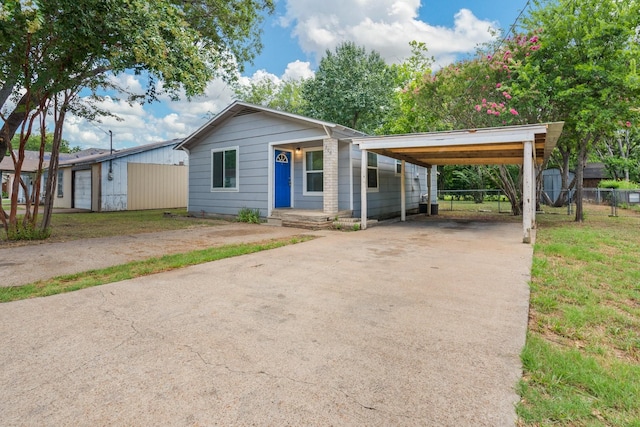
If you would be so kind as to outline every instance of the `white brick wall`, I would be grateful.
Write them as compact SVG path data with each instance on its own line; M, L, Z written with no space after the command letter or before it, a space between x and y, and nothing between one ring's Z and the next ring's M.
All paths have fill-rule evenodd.
M327 214L333 215L338 213L338 140L333 138L323 139L323 212Z

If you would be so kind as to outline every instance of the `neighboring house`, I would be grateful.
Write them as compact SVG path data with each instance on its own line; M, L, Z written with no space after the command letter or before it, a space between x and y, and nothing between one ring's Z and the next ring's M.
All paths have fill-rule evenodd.
M33 185L39 165L39 151L25 151L24 158L20 174L26 187L26 194L24 188L20 185L18 189L18 201L23 204L26 198L33 193ZM7 194L7 198L11 197L12 190L16 177L12 156L8 153L0 163L0 173L2 176L2 192ZM50 153L45 153L45 157L43 163L43 167L48 167Z
M40 155L39 151L32 151L26 150L24 153L24 159L22 164L21 173L22 180L27 188L27 193L21 185L18 188L18 203L24 203L28 195L33 195L33 185L35 181L40 161ZM15 167L11 156L7 155L0 164L0 173L2 173L2 191L7 193L7 198L11 198L11 193L15 179ZM77 158L102 154L109 151L93 148L73 153L60 153L60 161ZM51 152L45 152L42 161L43 174L41 180L41 197L44 197L44 187L47 176L47 169L49 165L51 156Z
M605 167L604 163L598 162L592 163L587 163L584 168L583 175L583 188L598 188L600 181L609 179L609 175Z
M236 215L241 208L258 209L262 217L271 217L276 211L317 212L327 221L339 216L360 217L361 190L361 151L350 139L365 136L361 132L336 124L236 101L187 138L177 148L189 152L189 181L188 212L199 215ZM401 161L368 152L366 170L369 218L385 218L399 215L401 211ZM405 169L405 194L407 210L418 211L421 195L427 193L426 168L406 164ZM436 174L433 172L431 181L434 202L436 191Z
M188 156L183 152L173 149L182 140L169 140L111 152L107 151L88 155L78 155L71 158L61 159L59 163L58 180L54 208L72 208L92 210L97 212L185 207L187 199L187 184Z

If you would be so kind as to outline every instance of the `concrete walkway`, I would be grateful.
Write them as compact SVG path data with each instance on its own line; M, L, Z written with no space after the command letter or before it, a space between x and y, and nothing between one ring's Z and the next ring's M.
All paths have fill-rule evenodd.
M0 305L0 425L187 425L191 426L228 425L337 425L514 426L517 396L513 389L521 374L519 354L525 340L528 306L528 282L533 248L521 243L520 224L475 223L440 221L399 223L352 233L335 232L306 243L60 295Z

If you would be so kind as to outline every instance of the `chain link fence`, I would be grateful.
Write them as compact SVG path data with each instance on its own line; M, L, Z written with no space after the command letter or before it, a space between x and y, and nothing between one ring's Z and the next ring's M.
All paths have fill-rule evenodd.
M626 190L595 188L583 188L583 203L588 205L593 208L589 212L594 215L623 216L638 216L640 213L640 190ZM571 200L571 204L569 208L575 208L575 200Z
M509 200L501 190L497 189L488 190L438 190L438 209L442 211L472 211L482 213L511 213L511 206ZM627 190L592 188L584 188L583 193L583 203L589 206L589 214L593 215L614 217L619 216L640 217L640 190ZM575 193L573 190L569 195L567 202L561 208L554 208L544 205L540 205L541 210L570 215L575 215Z
M438 190L438 198L439 210L446 211L471 211L501 213L511 213L511 206L508 199L501 190L495 189L487 190Z

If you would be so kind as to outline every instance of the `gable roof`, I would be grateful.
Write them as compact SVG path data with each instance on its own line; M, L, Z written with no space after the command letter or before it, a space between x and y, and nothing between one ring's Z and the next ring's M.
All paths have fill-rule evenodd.
M97 150L97 152L82 156L78 156L70 158L61 159L58 166L85 165L99 163L149 151L170 146L176 146L183 140L179 139L173 139L171 140L163 141L124 149L116 151L114 150L112 154L107 150Z
M331 129L345 134L346 138L365 136L365 134L361 132L338 124L315 119L299 115L273 109L266 107L239 101L235 101L224 109L185 139L175 149L188 149L192 146L198 144L204 136L208 134L221 125L227 120L233 117L260 112L294 121L310 124L327 129Z
M605 165L601 162L596 162L592 163L587 163L583 170L583 179L608 179L608 174Z

